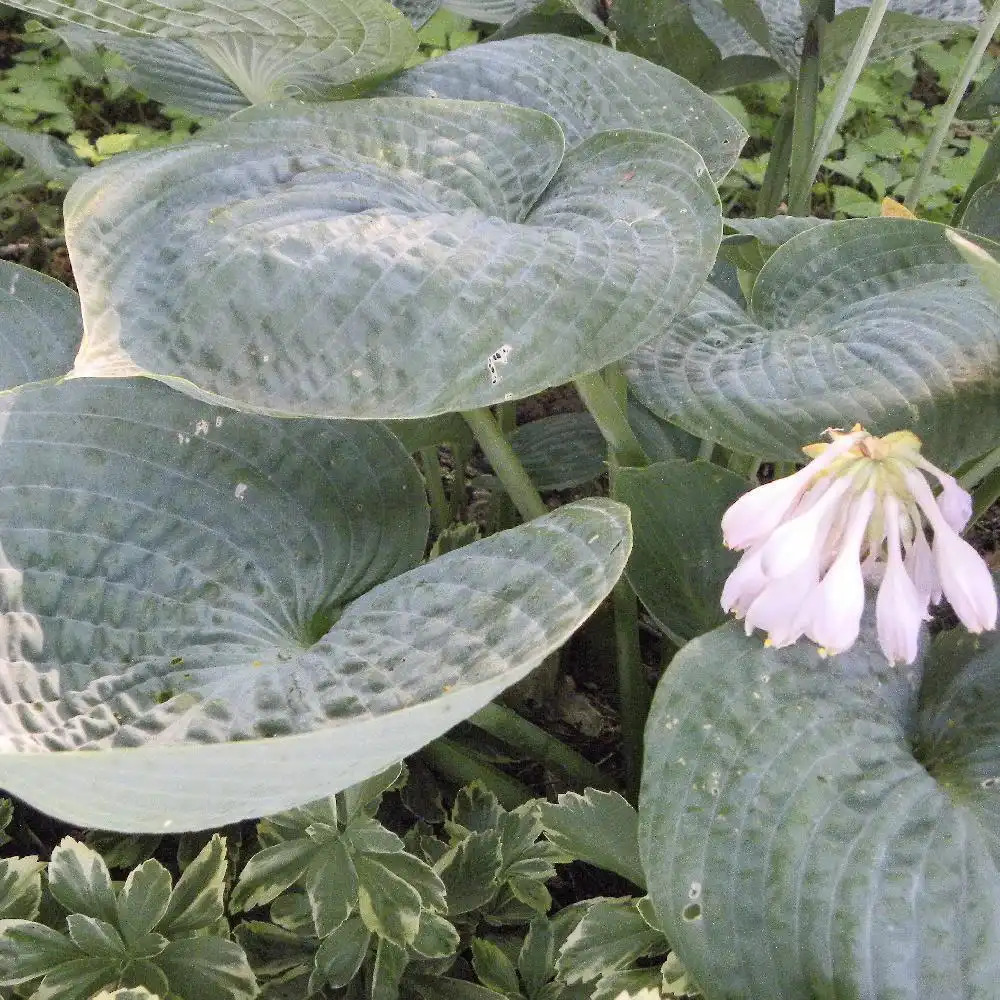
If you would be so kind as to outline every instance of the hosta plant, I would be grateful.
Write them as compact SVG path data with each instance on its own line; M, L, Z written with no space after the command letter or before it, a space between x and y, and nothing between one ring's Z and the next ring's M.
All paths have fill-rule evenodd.
M996 595L988 570L959 534L1000 496L1000 244L996 244L997 156L986 156L949 227L919 219L919 199L955 110L1000 20L1000 6L777 4L448 4L496 36L425 61L413 32L435 5L381 3L103 5L29 3L24 9L56 19L81 58L108 58L138 86L199 113L205 126L190 140L79 170L65 201L66 241L79 294L11 263L0 274L0 611L3 615L0 782L21 799L68 822L143 835L64 840L45 863L29 850L3 863L0 981L25 996L289 997L586 1000L702 994L707 1000L991 996L999 979ZM912 46L917 34L978 30L906 196L879 218L834 221L811 216L810 191L865 60ZM610 774L492 700L552 656L609 597L585 638L618 697L623 768ZM747 134L707 91L765 73L794 77L753 218L723 220L717 190ZM511 746L581 788L546 802L496 767ZM553 415L517 430L515 402L570 383L587 413ZM571 860L610 888L568 899ZM822 76L838 69L828 121L815 121ZM971 634L926 618L944 596ZM163 836L252 820L207 841ZM655 651L665 666L650 710L646 662ZM473 510L464 489L473 442L480 446ZM478 779L444 796L434 770Z

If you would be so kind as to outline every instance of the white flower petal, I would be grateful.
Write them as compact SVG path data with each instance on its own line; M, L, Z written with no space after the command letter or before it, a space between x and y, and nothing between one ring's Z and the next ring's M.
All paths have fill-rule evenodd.
M917 472L909 472L905 476L915 498L934 530L932 552L942 592L965 627L973 633L995 628L997 616L997 597L990 571L977 552L953 531L938 507L925 480Z
M895 497L888 496L884 504L887 530L888 550L886 569L876 600L876 619L879 644L890 664L900 662L908 664L913 662L917 654L920 627L927 610L927 599L923 599L907 573L901 555L901 542L899 526L899 507Z
M782 521L809 487L816 476L852 447L864 435L856 433L838 438L820 455L793 475L756 487L736 500L725 513L722 519L722 530L726 546L732 549L745 549L767 537Z
M857 638L865 600L864 580L861 568L860 546L875 503L875 496L873 490L867 490L854 502L846 528L840 552L821 582L811 602L811 616L805 634L829 653L834 654L850 647Z
M921 600L931 604L937 604L941 599L942 595L940 583L930 546L921 526L917 531L904 559L904 564Z
M968 630L976 633L996 627L998 606L996 592L990 572L980 555L964 540L957 535L936 529L932 549L943 592L955 613Z
M768 633L768 642L778 648L794 643L802 635L809 616L809 602L819 583L817 559L812 556L789 575L770 581L748 608L745 620L745 631L748 636L758 627Z
M813 553L819 557L824 551L827 534L837 519L837 506L851 485L849 478L841 478L832 483L819 500L803 513L786 521L774 530L762 548L761 565L765 574L771 578L784 576L794 571Z
M941 485L942 491L937 500L938 507L948 524L956 533L960 533L967 525L971 518L973 506L971 495L960 486L955 478L932 464L920 456L918 460L919 467L931 474Z
M754 548L745 552L724 585L720 603L724 611L734 613L741 618L766 585L768 580L761 567L761 548Z

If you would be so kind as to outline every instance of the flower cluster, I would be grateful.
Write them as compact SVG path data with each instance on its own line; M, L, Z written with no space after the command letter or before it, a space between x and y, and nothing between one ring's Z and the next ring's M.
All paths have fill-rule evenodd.
M962 623L974 633L995 627L998 602L990 572L977 552L959 536L971 517L971 498L952 477L928 462L920 455L921 440L906 430L875 438L857 424L851 431L827 430L830 441L803 448L812 461L797 473L756 488L738 499L723 516L722 527L726 546L745 552L723 589L722 606L744 620L748 636L758 627L768 633L768 644L781 647L807 636L825 653L834 654L851 647L858 635L866 595L865 582L877 583L876 620L879 644L891 664L915 660L921 622L929 617L929 606L946 597ZM924 474L929 474L942 488L936 498Z

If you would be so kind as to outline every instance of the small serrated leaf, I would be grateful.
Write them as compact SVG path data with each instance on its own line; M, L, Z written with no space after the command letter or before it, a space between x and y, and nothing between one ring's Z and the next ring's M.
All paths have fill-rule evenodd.
M172 885L170 873L155 859L150 859L131 871L118 895L118 924L125 941L130 945L142 936L153 930L165 915L170 901Z
M128 987L111 991L107 990L103 990L92 997L91 1000L161 1000L158 994L153 993L144 987Z
M543 882L536 878L515 876L507 879L507 886L510 892L521 902L537 913L543 914L548 912L552 904L551 895Z
M0 919L11 919L32 920L37 917L41 898L41 872L46 865L34 856L6 858L0 860Z
M446 888L449 915L454 916L471 911L485 905L495 896L500 884L498 877L501 864L500 839L496 830L473 833L457 843L436 863L435 867Z
M348 825L343 834L345 842L354 850L362 853L391 854L403 850L403 840L372 817L357 818Z
M361 854L355 857L354 861L358 879L358 896L359 914L367 927L381 938L387 939L404 947L412 942L418 932L421 901L419 893L403 879L391 872L373 856Z
M118 977L117 969L108 963L106 959L85 957L72 960L59 965L46 974L36 991L32 994L33 1000L90 1000L94 993L117 983Z
M446 908L446 888L444 882L433 868L416 856L403 851L390 854L379 854L378 861L388 870L402 879L418 893L422 907L443 912Z
M546 917L538 916L531 922L518 956L518 972L526 993L529 997L533 997L554 974L554 937L552 925Z
M81 958L81 952L66 935L39 923L23 920L4 920L0 925L0 985L10 986L31 980L43 975L59 965Z
M69 837L65 837L52 853L48 869L48 888L54 898L70 913L79 913L113 923L117 917L117 903L111 883L109 871L102 857L94 851Z
M456 796L451 815L451 822L471 832L483 832L495 829L504 811L495 796L481 782L475 781L461 788Z
M111 962L123 960L127 955L125 943L116 928L110 923L83 914L73 913L67 917L67 928L70 939L88 957L102 958Z
M399 986L409 960L404 949L385 938L380 938L377 946L370 993L370 1000L398 1000Z
M481 982L486 986L508 997L516 998L521 996L517 970L505 953L494 943L486 939L477 938L472 940L472 962L474 971Z
M586 788L582 795L574 792L559 794L557 803L541 802L539 808L544 833L548 840L573 858L620 875L641 888L645 888L645 878L639 858L638 845L638 813L619 793Z
M292 885L302 878L319 851L318 845L306 837L301 839L285 840L256 852L243 869L231 895L230 906L234 912L246 911L271 902Z
M200 1000L248 1000L257 994L257 984L242 947L235 942L216 937L202 936L172 941L157 958L157 963L167 976L172 994Z
M592 902L583 918L570 935L560 950L557 965L560 976L567 983L587 982L613 971L623 970L639 957L667 950L666 941L662 934L650 928L639 913L634 898L598 899Z
M153 856L162 839L159 835L129 835L103 831L88 831L84 839L86 845L99 853L104 859L109 869L127 869L131 870Z
M460 941L458 932L452 923L438 913L426 909L421 912L418 932L410 946L411 950L423 958L448 958L457 952Z
M204 848L185 870L173 890L168 907L158 929L171 937L211 927L224 916L223 899L227 866L225 840L216 833Z
M326 841L314 856L305 874L304 886L309 902L317 935L324 938L339 927L348 917L357 904L358 890L357 877L353 861L342 839Z
M345 823L359 813L363 812L370 816L374 815L382 796L389 791L399 787L406 781L406 765L400 760L377 774L347 789L342 793L347 815L338 818Z
M151 992L144 987L128 987L111 991L107 990L103 990L92 997L91 1000L161 1000L159 995Z
M334 933L325 936L314 958L314 970L310 979L310 990L325 985L333 989L342 989L357 975L367 954L372 934L357 915L346 920Z

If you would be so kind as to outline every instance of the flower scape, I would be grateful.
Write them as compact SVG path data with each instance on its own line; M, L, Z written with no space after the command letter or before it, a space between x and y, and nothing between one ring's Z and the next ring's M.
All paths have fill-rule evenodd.
M722 607L744 621L747 635L760 628L767 633L766 645L783 648L806 636L827 656L844 651L857 640L866 599L866 582L877 585L876 622L879 645L890 663L912 663L917 654L921 623L929 618L929 608L945 597L964 626L975 634L996 627L997 597L990 571L976 550L959 536L972 515L971 497L954 478L922 458L920 439L907 430L875 437L856 424L849 432L828 428L829 443L815 443L802 449L813 460L793 475L759 486L738 499L725 513L721 525L726 546L745 552L723 588ZM939 483L940 493L935 497L927 476Z

